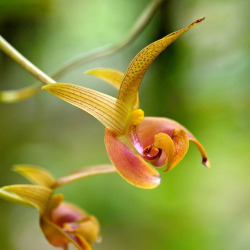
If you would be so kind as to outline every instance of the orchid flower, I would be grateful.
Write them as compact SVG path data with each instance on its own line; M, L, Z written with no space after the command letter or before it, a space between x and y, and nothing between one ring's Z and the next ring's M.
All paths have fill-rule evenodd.
M203 147L189 131L181 125L175 121L167 118L149 117L144 117L144 111L139 106L138 90L143 77L149 66L154 60L166 47L191 28L203 21L204 17L195 21L185 28L172 33L159 40L152 43L140 51L134 58L129 65L125 74L115 70L109 69L97 69L86 72L104 80L119 89L118 97L115 98L97 91L68 83L61 83L49 84L43 87L47 91L73 105L87 112L92 115L105 125L105 143L107 151L111 161L116 168L119 174L130 183L141 188L154 188L159 185L161 179L159 173L151 164L156 167L160 167L166 165L164 172L171 170L180 162L187 152L189 147L189 141L195 143L202 155L202 162L205 166L209 167L207 155Z
M98 220L94 216L86 214L86 212L72 204L63 201L63 194L54 194L52 187L56 182L51 174L45 170L34 166L17 166L14 170L24 176L36 185L14 185L6 186L0 189L0 197L16 203L37 208L39 212L40 220L40 226L46 238L51 245L65 249L67 249L70 242L78 249L83 250L92 250L91 246L95 241L99 239L99 234L100 228Z

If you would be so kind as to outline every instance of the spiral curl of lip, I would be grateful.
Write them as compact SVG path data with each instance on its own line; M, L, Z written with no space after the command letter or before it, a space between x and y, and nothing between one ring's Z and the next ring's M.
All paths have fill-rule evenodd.
M162 149L159 148L155 149L157 148L153 148L153 144L149 146L145 148L144 147L143 154L143 158L148 161L155 161L159 159L161 157L162 153ZM152 150L156 151L156 154L153 155L149 153L152 153Z

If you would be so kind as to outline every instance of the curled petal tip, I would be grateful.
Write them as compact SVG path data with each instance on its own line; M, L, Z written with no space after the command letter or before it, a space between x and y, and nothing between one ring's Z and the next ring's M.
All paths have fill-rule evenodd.
M207 168L210 168L211 167L210 162L208 159L204 157L202 160L202 164Z

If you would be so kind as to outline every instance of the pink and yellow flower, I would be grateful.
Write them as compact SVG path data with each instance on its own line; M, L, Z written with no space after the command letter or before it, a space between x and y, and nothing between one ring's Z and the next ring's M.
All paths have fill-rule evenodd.
M96 69L86 72L106 81L120 90L117 99L94 90L71 84L63 83L48 84L42 88L75 106L89 113L99 120L106 127L105 132L105 143L107 151L111 161L116 168L120 175L130 183L141 188L154 188L159 185L161 179L158 172L151 164L156 167L166 166L164 171L168 171L174 168L183 158L189 149L189 140L195 143L202 155L202 162L205 166L209 167L207 155L203 147L187 129L175 121L167 118L149 117L144 117L144 112L139 107L138 89L145 73L150 65L154 60L166 47L191 28L203 21L205 18L200 18L185 28L172 33L142 49L134 58L129 65L125 74L115 70L109 69Z
M67 250L70 242L79 249L86 250L92 250L91 246L99 237L100 226L98 221L93 215L88 215L85 211L70 203L62 202L63 195L56 195L52 196L46 211L44 213L40 218L40 225L43 232L50 244L56 247L60 247Z
M73 244L78 250L92 250L91 246L95 241L99 239L100 226L98 220L93 216L88 214L83 210L72 204L63 201L63 194L54 194L54 190L51 188L56 182L49 172L43 169L32 166L17 166L14 170L22 175L35 184L36 185L11 185L0 188L0 197L9 201L37 208L39 214L40 226L46 238L51 245L55 247L59 247L63 249L68 249L69 243Z

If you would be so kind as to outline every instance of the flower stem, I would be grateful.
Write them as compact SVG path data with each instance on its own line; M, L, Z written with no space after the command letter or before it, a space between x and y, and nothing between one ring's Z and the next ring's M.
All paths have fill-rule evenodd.
M62 177L55 182L51 188L55 189L67 184L75 181L86 177L91 176L102 174L111 173L116 172L116 168L114 166L110 165L99 165L97 166L85 167L63 177Z
M36 95L37 93L41 91L41 83L36 83L30 86L13 90L10 90L0 91L0 102L9 103L11 103L18 102Z
M64 66L53 75L54 78L57 79L76 68L89 62L102 57L113 54L119 51L128 45L139 35L149 22L159 7L164 1L165 0L154 0L149 3L149 4L144 10L136 21L132 28L122 40L114 44L103 46L93 50L86 53L84 53L73 59Z
M13 47L1 36L0 37L0 49L3 51L10 57L15 61L22 67L32 75L44 84L46 85L47 84L55 83L56 81L51 78L43 72L28 60Z
M129 45L142 31L150 21L154 15L157 10L164 1L165 0L152 0L149 4L144 10L134 24L125 37L120 41L114 44L104 46L82 54L77 57L73 59L64 66L61 67L52 77L55 79L57 79L76 68L89 62L105 56L113 54L121 50L125 47ZM44 84L56 83L55 81L45 74L25 58L17 51L5 40L0 36L0 48L14 60L35 77ZM25 88L8 91L0 91L0 102L8 102L10 103L23 100L33 96L40 91L41 87L39 84L36 83L32 85Z

